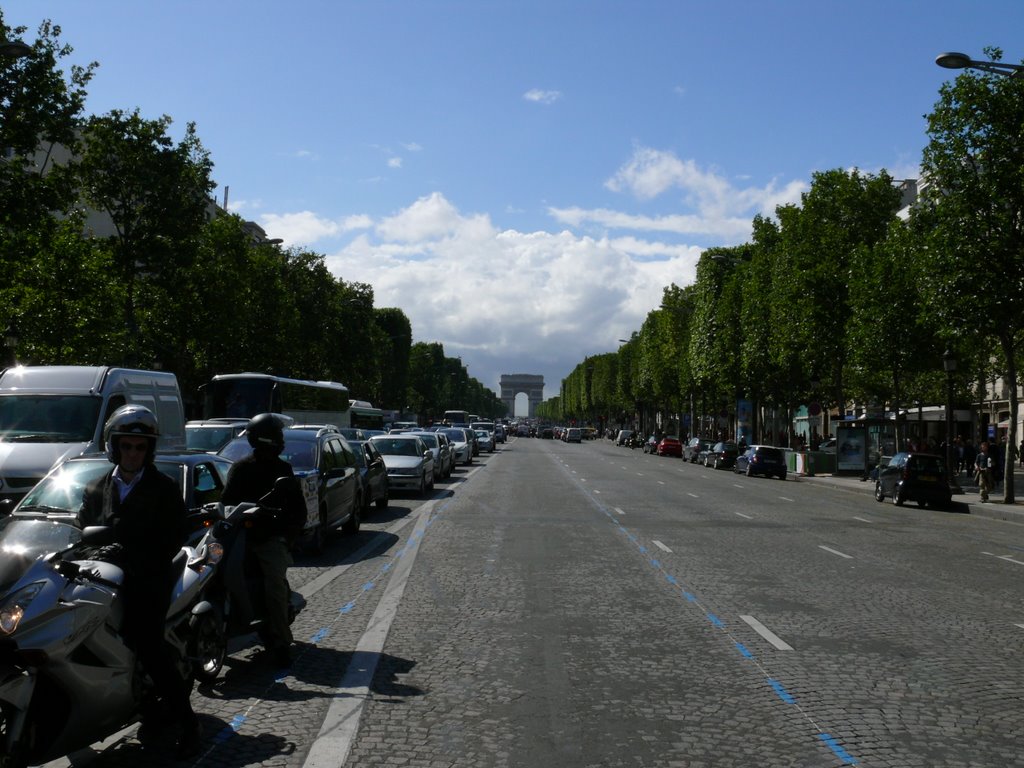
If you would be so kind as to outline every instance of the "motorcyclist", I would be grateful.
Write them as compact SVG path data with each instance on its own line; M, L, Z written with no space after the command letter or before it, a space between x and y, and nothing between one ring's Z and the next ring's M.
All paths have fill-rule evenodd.
M164 640L164 628L174 580L172 561L185 539L185 505L178 485L153 465L159 429L156 417L147 407L129 404L116 409L104 426L104 441L107 458L115 465L109 472L85 486L79 524L112 526L114 543L102 553L123 567L124 632L126 644L134 648L141 666L153 681L155 693L166 709L166 719L178 727L176 748L179 759L195 755L201 747L200 725L190 703L190 686L179 674L171 648ZM154 708L155 702L145 703L139 738L145 743L158 736L165 720Z
M290 666L292 637L288 612L291 589L287 579L287 568L292 565L291 547L306 522L306 503L296 480L275 489L277 478L295 478L292 466L280 456L285 444L282 420L275 413L264 413L253 417L247 425L246 434L253 453L231 465L221 501L228 506L246 502L258 502L273 490L279 497L273 498L269 505L281 511L262 518L247 532L249 552L258 561L262 582L262 600L253 601L262 606L263 621L260 634L270 662L277 667Z

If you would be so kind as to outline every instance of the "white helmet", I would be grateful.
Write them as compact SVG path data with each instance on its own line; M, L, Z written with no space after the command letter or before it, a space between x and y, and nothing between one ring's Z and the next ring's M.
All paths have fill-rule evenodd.
M120 452L118 446L120 436L145 437L149 445L146 458L147 463L151 461L155 452L156 443L159 436L159 429L157 419L151 410L144 406L131 404L119 407L110 417L104 427L104 440L106 456L113 463L118 464L120 460Z

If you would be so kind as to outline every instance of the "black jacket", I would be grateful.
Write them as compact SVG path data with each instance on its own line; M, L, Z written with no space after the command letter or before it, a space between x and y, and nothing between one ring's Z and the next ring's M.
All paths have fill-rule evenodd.
M171 562L184 542L186 533L186 512L181 490L176 483L152 465L147 464L137 484L122 503L113 478L113 470L91 482L84 491L82 510L79 515L80 525L113 525L114 540L124 548L119 560L136 583L140 581L166 584L168 601L170 596Z
M273 495L267 500L267 505L281 510L280 514L264 520L265 524L253 529L253 538L257 540L279 535L291 540L301 534L307 520L306 503L292 468L288 462L275 455L266 455L255 452L231 465L221 500L227 506L236 505L243 502L258 502L274 490L277 479L284 477L293 479L280 492Z

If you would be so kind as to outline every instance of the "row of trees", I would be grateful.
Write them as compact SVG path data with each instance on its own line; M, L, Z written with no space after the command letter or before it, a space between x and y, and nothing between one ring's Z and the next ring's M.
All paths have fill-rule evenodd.
M789 411L798 404L818 401L843 413L849 403L871 404L897 413L912 402L944 403L946 378L942 363L943 350L952 350L959 362L955 383L955 401L969 405L984 397L984 383L1001 376L1009 397L1009 445L1017 445L1017 374L1024 322L1024 79L966 72L942 87L928 122L928 143L922 157L919 193L908 217L898 217L902 194L892 177L837 169L815 174L799 205L779 206L773 218L755 217L750 242L734 247L709 249L699 259L694 285L666 287L661 306L651 311L641 329L616 352L586 358L563 380L560 395L542 405L548 419L600 422L633 414L642 405L671 413L715 414L733 410L738 398L749 398L762 407ZM1006 500L1013 501L1012 451L1007 451ZM997 61L1001 52L990 48L987 53Z
M431 354L419 354L408 317L399 308L376 308L371 286L331 275L322 254L300 248L285 249L254 234L253 226L219 208L211 199L213 162L190 123L179 142L170 138L171 118L145 119L137 110L85 115L86 89L98 65L60 67L72 51L56 25L44 21L26 58L0 57L0 247L0 320L19 341L9 353L35 364L118 364L162 367L175 372L187 394L217 373L253 370L299 378L344 381L354 397L388 408L431 412L473 403L478 413L496 416L505 412L500 401L467 373L458 358L446 358L441 344L424 345ZM0 41L23 37L25 28L8 29L0 13Z

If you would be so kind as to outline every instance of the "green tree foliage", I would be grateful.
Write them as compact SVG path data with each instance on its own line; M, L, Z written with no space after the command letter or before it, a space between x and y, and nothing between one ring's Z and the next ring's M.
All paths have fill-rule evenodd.
M1024 78L966 71L940 89L940 97L928 119L929 142L923 154L922 171L927 183L916 215L928 242L926 282L932 312L944 327L968 336L1001 359L1010 397L1009 445L1017 444L1017 362L1024 326ZM1013 502L1012 452L1008 452L1004 501ZM991 48L987 52L993 60L1001 59L1000 51Z

